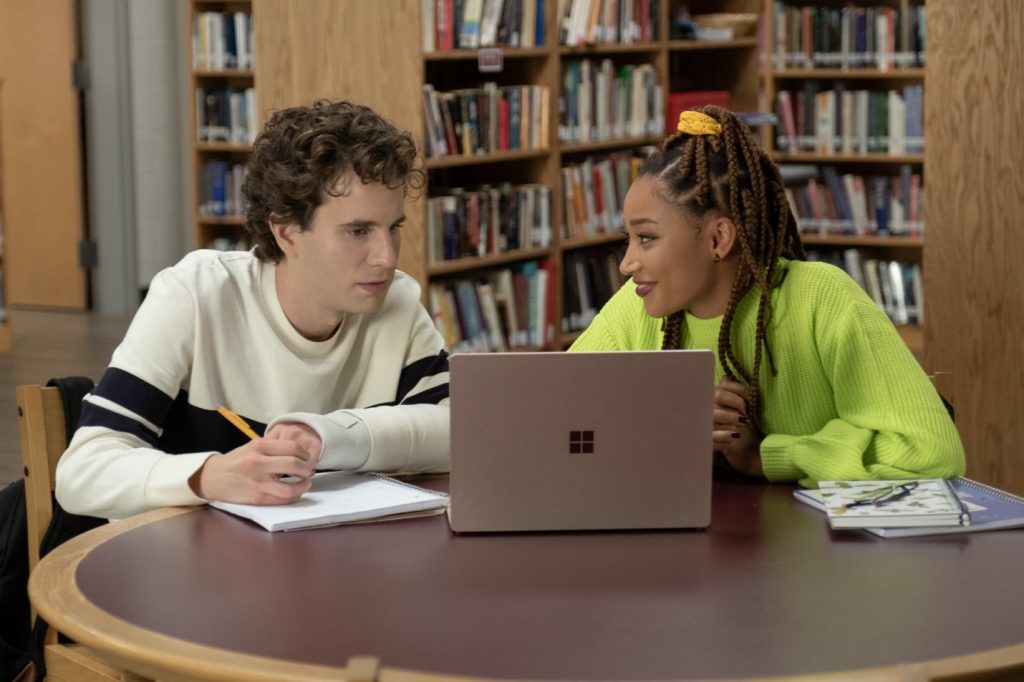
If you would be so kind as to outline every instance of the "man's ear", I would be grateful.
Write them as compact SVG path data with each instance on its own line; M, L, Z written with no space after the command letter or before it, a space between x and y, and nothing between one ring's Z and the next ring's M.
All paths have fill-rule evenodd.
M293 223L286 223L275 221L272 217L268 223L276 242L283 253L287 256L291 256L295 249L295 236L300 231L299 226Z
M719 215L711 220L708 225L711 239L712 256L718 261L726 259L738 245L738 230L735 224L730 218Z

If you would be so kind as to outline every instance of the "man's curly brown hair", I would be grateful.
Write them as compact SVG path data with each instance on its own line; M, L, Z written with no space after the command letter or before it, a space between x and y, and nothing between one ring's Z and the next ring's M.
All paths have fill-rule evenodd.
M407 192L422 189L426 179L412 134L398 130L396 126L368 107L344 101L319 100L308 106L293 107L275 112L255 140L242 189L245 199L246 231L254 244L256 256L264 261L279 262L284 256L270 228L271 221L280 224L297 224L303 231L309 229L314 211L331 195L338 178L352 170L363 183L377 182Z

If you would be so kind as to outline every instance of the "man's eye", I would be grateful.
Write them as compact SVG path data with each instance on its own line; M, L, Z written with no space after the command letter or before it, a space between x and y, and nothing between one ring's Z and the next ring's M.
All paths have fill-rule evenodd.
M404 223L397 223L393 225L390 227L392 233L398 232L404 225Z
M361 238L367 236L369 233L369 227L357 227L350 230L351 234L355 237Z

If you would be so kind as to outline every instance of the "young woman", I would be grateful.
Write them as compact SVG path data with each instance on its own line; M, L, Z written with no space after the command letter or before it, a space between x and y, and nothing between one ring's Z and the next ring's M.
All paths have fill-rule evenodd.
M677 131L646 161L625 199L624 216L628 247L619 269L630 278L571 347L573 351L675 349L713 349L716 353L714 448L732 469L748 475L812 486L819 480L875 479L954 476L964 473L964 452L954 424L928 379L884 313L848 275L830 264L806 262L794 217L788 207L779 170L733 112L712 106L682 113ZM641 401L657 396L632 396Z

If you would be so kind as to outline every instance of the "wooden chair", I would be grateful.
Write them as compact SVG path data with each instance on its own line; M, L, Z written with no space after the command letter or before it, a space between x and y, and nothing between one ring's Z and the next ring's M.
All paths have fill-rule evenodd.
M35 385L17 386L16 395L25 483L25 491L28 533L29 571L33 571L38 563L41 542L53 516L52 494L55 486L55 474L57 463L66 446L65 410L58 388ZM108 665L79 645L58 643L56 630L51 627L47 633L44 653L48 680L75 682L96 682L138 680L135 676L122 673ZM37 614L32 608L33 621Z

